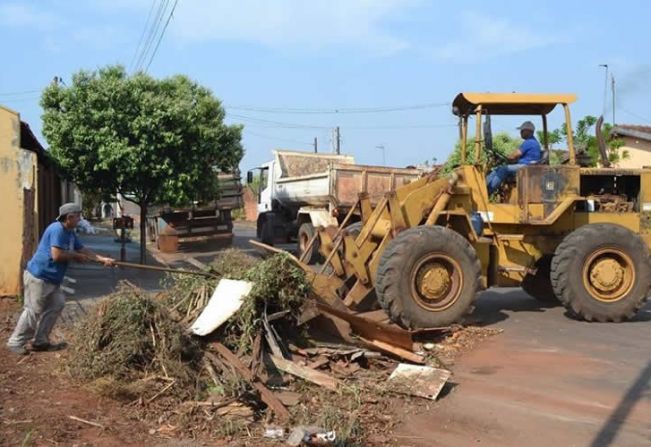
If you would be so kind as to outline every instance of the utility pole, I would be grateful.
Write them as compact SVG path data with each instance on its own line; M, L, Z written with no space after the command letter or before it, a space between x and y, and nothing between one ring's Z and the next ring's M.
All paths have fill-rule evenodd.
M314 137L313 144L314 149L314 153L317 153L318 151L318 146L317 137Z
M340 154L341 145L341 141L340 128L338 125L334 130L335 136L334 140L335 148L335 152L336 154Z
M615 119L615 103L616 105L615 98L615 80L614 75L611 75L611 83L612 103L612 123L614 126L616 122Z
M600 64L599 67L603 67L605 70L604 90L603 99L603 110L602 114L605 118L606 110L607 97L608 77L608 64Z

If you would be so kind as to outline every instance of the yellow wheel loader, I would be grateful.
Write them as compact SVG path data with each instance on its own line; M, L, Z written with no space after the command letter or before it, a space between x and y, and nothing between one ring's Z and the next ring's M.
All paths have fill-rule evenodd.
M589 321L620 321L633 317L645 302L651 283L651 266L648 247L651 240L651 169L619 169L610 167L604 149L600 168L583 167L578 162L572 136L570 105L576 100L572 94L461 93L453 100L453 113L459 117L461 142L460 166L446 176L426 176L387 194L373 207L367 194L362 194L338 228L321 228L310 242L314 244L317 237L325 263L314 280L315 290L330 302L354 311L381 306L393 322L409 329L441 327L460 320L471 309L478 291L495 286L520 286L535 298L547 301L558 300L575 315ZM525 116L543 125L542 162L523 167L496 197L489 197L486 182L488 167L482 160L495 158L491 142L490 116ZM557 107L563 108L567 134L567 159L564 164L548 165L547 117ZM471 117L475 126L474 164L467 163L466 145Z

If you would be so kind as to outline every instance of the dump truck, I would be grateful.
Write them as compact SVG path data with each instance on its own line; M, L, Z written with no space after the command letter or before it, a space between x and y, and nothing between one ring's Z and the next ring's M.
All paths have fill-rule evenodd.
M621 169L610 166L605 149L601 151L601 167L590 167L579 164L573 140L570 106L577 99L574 94L460 93L454 99L451 110L459 118L461 142L460 164L447 175L428 175L386 193L376 205L365 194L360 195L336 229L319 228L318 234L320 252L326 258L323 267L312 276L318 294L329 304L344 305L351 313L382 307L391 320L404 328L436 328L459 321L469 312L479 291L496 286L520 286L535 299L561 302L572 315L587 321L618 322L633 318L646 301L651 283L649 247L651 243L651 168ZM539 163L522 167L511 181L505 183L499 193L489 197L485 177L492 167L504 163L503 157L492 147L491 116L523 116L536 121L543 132L543 154L549 152L547 115L558 107L562 108L567 138L567 159L564 164L550 165L545 154ZM465 150L470 133L469 119L474 119L474 157L472 163ZM360 217L361 228L350 234L346 229L353 213Z
M231 243L233 236L233 223L231 213L233 209L239 209L243 207L241 178L239 171L221 172L216 174L218 178L218 196L204 203L196 203L174 208L166 206L152 207L147 219L149 240L155 242L161 251L170 253L177 252L180 242L194 242L202 240L219 239Z
M353 157L349 155L315 153L277 150L273 152L273 160L247 173L247 181L252 184L255 170L260 178L258 201L257 238L267 244L297 240L297 248L300 256L311 264L318 260L318 242L313 243L308 251L307 243L316 233L316 228L337 226L355 203L359 193L365 194L372 205L378 204L385 192L403 186L420 177L423 171L413 168L391 168L375 166L357 165ZM347 223L352 224L360 220L353 216Z

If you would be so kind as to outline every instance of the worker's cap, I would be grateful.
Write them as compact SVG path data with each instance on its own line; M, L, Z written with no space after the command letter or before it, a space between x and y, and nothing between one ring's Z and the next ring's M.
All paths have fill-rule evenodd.
M75 203L67 203L62 205L59 209L59 214L57 218L60 221L65 219L68 214L79 213L82 211L80 205L79 205Z
M530 121L525 121L518 127L516 128L519 130L526 130L535 131L535 125Z

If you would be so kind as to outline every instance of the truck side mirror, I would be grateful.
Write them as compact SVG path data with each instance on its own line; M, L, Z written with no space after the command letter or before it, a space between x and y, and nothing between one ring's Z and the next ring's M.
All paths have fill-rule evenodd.
M247 174L247 184L249 184L253 183L253 173L252 171L248 171Z

